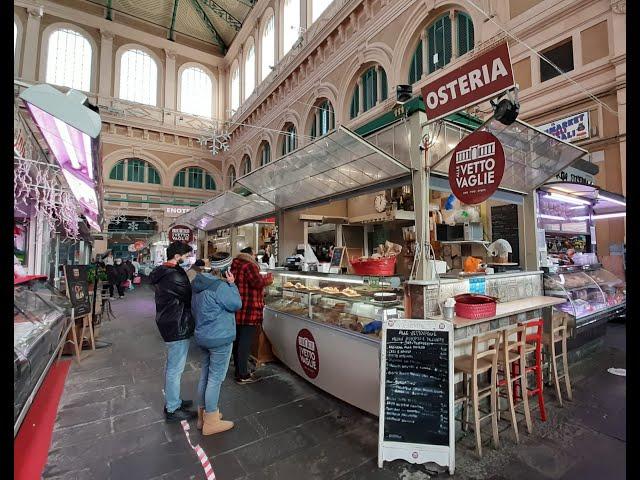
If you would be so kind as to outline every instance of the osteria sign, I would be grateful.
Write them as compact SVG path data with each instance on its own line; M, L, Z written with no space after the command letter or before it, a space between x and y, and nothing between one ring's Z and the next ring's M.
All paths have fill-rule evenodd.
M422 96L428 121L432 122L462 109L494 97L515 85L507 41L502 43L474 57L463 65L431 82L422 88Z

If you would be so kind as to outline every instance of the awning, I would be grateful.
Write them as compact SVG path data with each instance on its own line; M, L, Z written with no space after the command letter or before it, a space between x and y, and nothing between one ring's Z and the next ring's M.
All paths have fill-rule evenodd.
M310 144L294 151L237 179L237 183L280 208L288 208L358 190L408 175L409 169L384 152L341 125L337 130L315 140Z
M225 228L231 225L237 225L247 223L253 220L261 219L274 213L276 209L272 204L254 195L243 196L228 190L196 208L190 212L178 217L173 224L185 224L193 226L205 231L222 228Z
M505 171L499 188L526 194L530 193L551 178L558 172L572 164L575 160L585 155L588 151L558 139L524 122L517 120L512 124L507 126L492 117L477 130L490 132L498 138L502 144L505 154ZM449 164L453 150L451 150L431 167L432 172L448 175Z

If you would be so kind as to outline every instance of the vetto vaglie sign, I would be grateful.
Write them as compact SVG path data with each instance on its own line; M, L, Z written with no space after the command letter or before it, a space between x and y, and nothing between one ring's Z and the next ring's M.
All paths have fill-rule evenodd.
M182 242L189 243L193 241L193 233L192 229L186 226L182 225L176 225L169 230L168 236L170 242L174 242L178 241Z
M561 140L572 142L589 138L590 134L589 121L589 112L581 112L562 119L539 126L538 128L547 133Z
M503 42L497 46L478 55L456 69L427 84L422 90L422 95L425 106L427 118L430 123L454 112L496 96L500 93L513 87L514 80L507 42Z
M503 148L499 140L491 133L484 131L476 131L463 139L453 151L449 166L449 181L453 194L462 202L466 204L477 204L486 200L498 189L504 173L505 163L505 157Z

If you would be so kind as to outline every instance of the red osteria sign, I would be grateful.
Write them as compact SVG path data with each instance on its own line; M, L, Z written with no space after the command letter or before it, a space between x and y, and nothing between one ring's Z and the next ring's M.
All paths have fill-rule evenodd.
M428 121L431 122L444 117L454 112L489 99L514 86L514 80L507 42L503 42L497 46L475 57L460 67L446 74L423 87L422 94Z
M463 139L453 151L449 166L449 181L453 194L462 202L466 204L478 204L488 199L498 189L504 173L505 163L505 157L503 148L499 140L491 133L484 131L476 131Z
M319 372L319 359L317 345L313 336L310 331L306 329L301 329L298 334L296 341L296 350L300 364L307 376L312 379L316 378Z
M193 231L189 227L182 225L176 225L169 230L168 236L170 242L174 242L178 241L182 242L189 243L193 241Z

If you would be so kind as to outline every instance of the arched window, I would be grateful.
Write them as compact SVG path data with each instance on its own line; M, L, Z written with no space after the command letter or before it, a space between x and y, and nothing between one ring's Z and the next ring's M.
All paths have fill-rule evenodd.
M262 34L261 53L262 56L261 61L261 81L265 79L271 72L271 67L275 67L275 17L272 15L266 23Z
M227 178L228 183L227 185L228 189L232 189L234 184L236 180L236 173L235 168L232 164L228 169Z
M284 0L283 17L283 55L287 54L299 37L300 23L300 0Z
M315 22L326 9L334 0L312 0L311 6L312 12L312 22Z
M291 152L297 148L297 138L296 129L294 125L290 123L285 125L284 129L282 147L282 155L285 155Z
M212 112L212 84L211 77L203 69L196 67L190 67L183 70L181 74L180 99L181 97L180 107L180 111L191 114L211 118Z
M414 53L412 57L409 72L409 84L413 84L419 80L422 76L424 71L423 68L423 48L422 41L420 40Z
M248 51L245 59L244 70L244 96L245 100L250 96L253 91L255 87L255 69L256 65L255 56L255 46L252 44Z
M112 167L109 177L111 180L115 180L141 183L160 184L161 182L160 175L156 168L144 160L136 158L128 158L120 161Z
M174 186L179 187L184 187L198 189L215 190L216 188L215 182L212 176L204 171L202 168L196 167L188 167L179 171L174 178Z
M449 13L446 13L436 20L427 30L429 58L428 56L429 68L429 74L445 66L451 61L452 51L452 45L451 22Z
M49 37L46 70L46 82L57 85L64 86L87 92L91 90L91 77L92 49L88 40L82 34L70 29L62 28L54 31Z
M239 67L238 66L232 71L231 78L231 109L233 112L237 111L240 105L240 88Z
M324 135L335 128L335 117L333 107L331 103L327 98L314 108L312 113L314 116L310 133L311 137L316 138Z
M271 162L271 156L270 145L266 140L264 141L263 141L260 147L259 153L260 161L260 166L263 166Z
M249 156L250 155L244 155L244 156L241 163L241 175L246 175L251 172L251 160Z
M367 111L388 97L388 89L386 73L382 67L377 66L367 69L360 77L354 89L350 109L350 114L351 118L355 118L360 112L360 103L362 99L362 113ZM362 87L362 92L359 91Z
M462 55L474 49L474 28L470 16L462 12L457 12L458 41L458 55Z
M138 49L130 49L123 54L120 61L120 75L119 98L130 101L154 106L157 105L157 96L158 68L156 62L150 55L143 51Z

